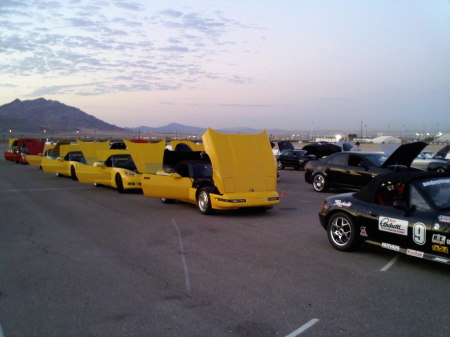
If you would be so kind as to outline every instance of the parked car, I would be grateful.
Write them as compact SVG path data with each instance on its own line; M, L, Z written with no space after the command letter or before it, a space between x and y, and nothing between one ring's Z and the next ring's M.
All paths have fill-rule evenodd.
M329 241L334 248L341 251L350 251L358 248L359 243L364 242L397 252L450 265L449 251L450 243L450 174L444 174L422 171L396 173L378 175L359 192L341 194L326 198L319 213L320 224L326 230Z
M44 147L45 143L46 142L31 138L13 138L9 140L9 146L8 150L4 152L4 158L7 160L12 161L23 164L29 164L26 160L27 155L33 155L42 154Z
M295 148L292 142L286 141L279 141L278 144L278 154L276 155L277 163L278 170L282 170L286 167L291 167L297 170L304 169L304 167L308 161L317 159L315 155L307 154L307 151L305 150Z
M76 166L80 163L84 163L85 159L81 151L79 146L76 144L58 144L48 156L43 157L40 164L43 171L47 173L54 173L58 176L69 176L74 180L78 180L75 172Z
M429 152L422 152L416 157L412 163L412 167L418 168L429 171L442 172L450 172L450 161L448 157L447 157L450 149L450 145L447 145L435 154L431 155Z
M256 135L223 134L209 128L202 137L205 151L175 151L165 150L164 141L159 149L152 151L143 151L134 144L126 142L140 172L143 172L142 179L142 188L145 196L161 198L163 202L168 203L178 200L196 204L202 214L209 214L216 210L224 210L253 207L269 208L279 203L279 196L276 190L277 174L276 164L266 131Z
M428 143L422 142L415 142L402 145L395 150L389 157L385 153L369 152L339 152L332 154L325 158L308 162L305 168L305 181L313 185L314 191L323 192L330 188L353 189L359 189L368 184L372 178L380 174L396 171L418 170L410 167L413 160Z

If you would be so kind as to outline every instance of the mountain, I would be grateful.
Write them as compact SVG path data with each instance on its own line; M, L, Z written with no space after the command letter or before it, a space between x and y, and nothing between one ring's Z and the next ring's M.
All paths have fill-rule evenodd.
M183 134L203 134L206 130L206 128L191 126L184 125L177 123L171 123L164 126L158 127L141 126L132 128L129 129L135 131L148 132L152 132L166 134L174 134L178 133Z
M16 132L41 132L44 130L50 130L62 132L69 132L73 133L76 130L120 131L124 129L105 122L74 107L68 106L57 101L49 100L43 98L39 98L34 100L28 100L22 101L17 99L7 104L0 106L0 124L1 128L14 130Z

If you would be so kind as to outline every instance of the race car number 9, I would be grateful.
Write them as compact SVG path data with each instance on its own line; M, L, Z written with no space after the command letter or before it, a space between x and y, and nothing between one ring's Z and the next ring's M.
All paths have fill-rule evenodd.
M421 245L425 244L426 240L426 226L422 223L418 222L420 223L415 223L413 227L413 239L416 244Z

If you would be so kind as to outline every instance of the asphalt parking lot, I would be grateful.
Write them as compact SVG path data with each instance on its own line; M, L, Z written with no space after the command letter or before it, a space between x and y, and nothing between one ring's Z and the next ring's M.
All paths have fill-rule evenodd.
M35 167L0 160L0 336L8 337L115 336L178 336L182 337L217 336L255 337L268 336L440 336L450 336L450 269L446 266L367 247L355 253L336 252L328 242L325 231L319 225L317 214L323 198L333 193L317 193L303 181L303 172L283 169L278 187L282 202L269 211L250 210L225 212L209 216L201 215L194 205L179 203L167 205L138 193L120 195L113 189L83 184L40 171Z

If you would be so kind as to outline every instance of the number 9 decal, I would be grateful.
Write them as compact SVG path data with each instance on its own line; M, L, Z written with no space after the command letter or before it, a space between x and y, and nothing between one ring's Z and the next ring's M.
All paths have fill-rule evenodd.
M425 224L418 222L420 223L415 223L413 227L413 239L416 244L420 245L424 245L426 241L426 228Z

